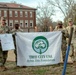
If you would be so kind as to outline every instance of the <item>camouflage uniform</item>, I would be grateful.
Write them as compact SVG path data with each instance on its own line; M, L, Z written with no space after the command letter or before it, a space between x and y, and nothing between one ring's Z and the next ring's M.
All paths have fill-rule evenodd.
M70 54L68 54L72 57L73 61L76 61L76 26L74 25L70 26L67 26L66 28L69 34L70 34L70 30L73 26L73 34L71 43ZM72 21L71 17L70 19L69 17L68 21ZM67 40L68 42L68 39ZM75 59L74 60L74 58L75 58Z
M55 31L61 31L62 33L62 43L61 47L63 60L64 62L66 53L67 43L66 38L70 37L69 36L66 29L62 26L62 28L59 28L57 25L55 28ZM62 24L62 21L58 21L58 24Z
M20 29L15 29L15 28L11 30L12 35L14 40L15 50L14 51L16 58L15 56L16 62L17 65L17 53L16 46L16 42L15 35L16 37L16 32L23 32L23 30L19 28Z
M7 58L8 51L2 51L1 42L0 44L0 66L4 66L5 63ZM0 29L0 34L9 33L9 27L5 26L1 26Z

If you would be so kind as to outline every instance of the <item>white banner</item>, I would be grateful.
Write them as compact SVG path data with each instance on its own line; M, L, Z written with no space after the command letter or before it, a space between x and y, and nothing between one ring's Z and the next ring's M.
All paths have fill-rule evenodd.
M16 42L17 40L17 65L20 66L34 66L43 65L47 65L56 64L60 62L60 52L61 48L62 34L60 31L56 31L54 32L41 32L27 33L17 33Z
M2 49L4 51L11 50L15 49L13 39L12 34L0 34L0 37Z

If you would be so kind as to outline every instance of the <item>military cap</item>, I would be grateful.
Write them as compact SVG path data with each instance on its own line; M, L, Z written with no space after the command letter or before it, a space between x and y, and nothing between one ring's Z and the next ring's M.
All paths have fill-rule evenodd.
M62 25L63 24L62 21L58 21L57 24L61 24Z
M69 17L68 22L72 21L72 18L70 18Z

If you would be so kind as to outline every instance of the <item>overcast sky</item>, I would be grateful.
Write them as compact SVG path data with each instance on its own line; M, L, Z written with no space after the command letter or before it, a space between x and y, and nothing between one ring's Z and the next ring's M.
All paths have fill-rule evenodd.
M0 2L8 2L15 1L20 4L26 5L27 6L36 8L37 5L39 5L37 4L42 2L45 3L47 1L45 0L0 0ZM60 12L57 12L55 16L53 16L53 21L63 20L62 15Z
M20 3L28 6L35 7L39 4L38 3L42 2L46 2L46 0L0 0L0 2L6 2L17 1L15 2Z

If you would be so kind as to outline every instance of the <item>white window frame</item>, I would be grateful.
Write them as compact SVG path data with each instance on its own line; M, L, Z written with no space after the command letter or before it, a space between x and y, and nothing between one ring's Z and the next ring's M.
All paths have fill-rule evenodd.
M10 27L13 27L13 21L14 20L9 20L9 25ZM10 26L11 23L12 25L12 26Z
M6 26L8 26L8 20L6 20Z
M20 17L23 17L23 11L20 11Z
M28 13L29 12L25 11L25 17L28 17Z
M1 9L0 11L0 18L1 16Z
M18 23L18 20L15 20L15 23Z
M7 17L7 12L8 11L4 10L4 17Z
M30 17L33 17L33 12L30 12Z
M31 24L32 24L32 26L31 25L29 25L31 26L29 27L33 27L33 21L34 20L30 20L30 23Z
M12 16L12 11L9 11L9 14L11 18Z
M25 20L25 27L28 27L28 20ZM27 26L26 24L27 22Z
M20 27L23 27L23 20L20 20ZM22 25L21 26L21 24L22 24Z
M18 11L15 11L15 17L18 17Z

